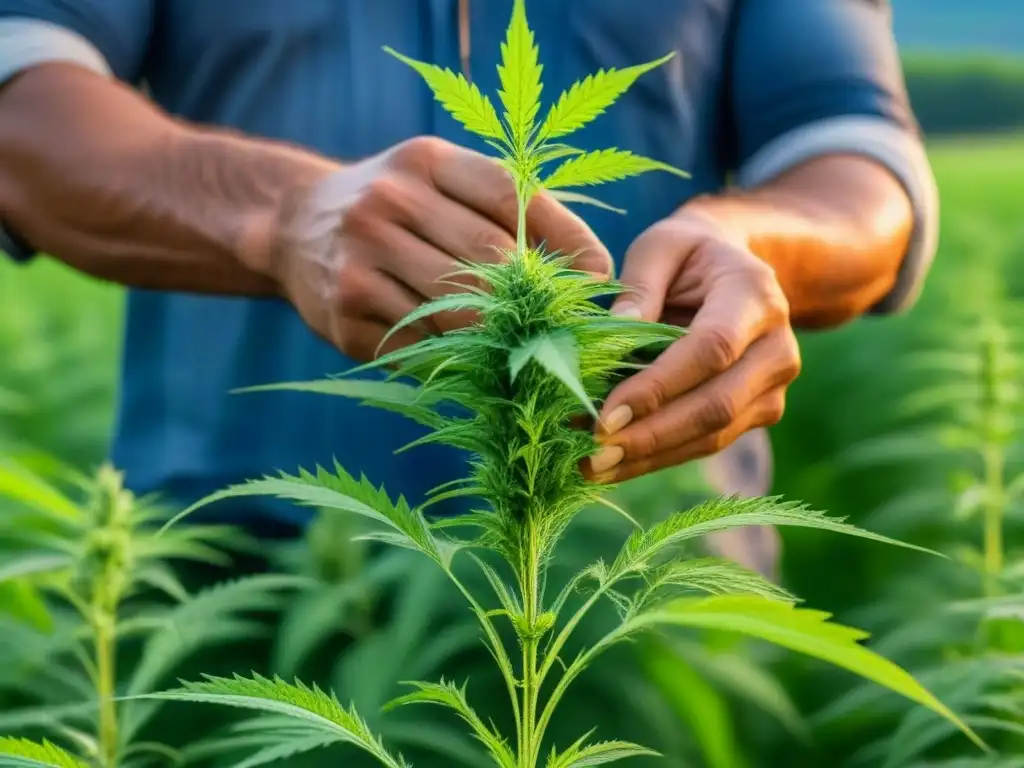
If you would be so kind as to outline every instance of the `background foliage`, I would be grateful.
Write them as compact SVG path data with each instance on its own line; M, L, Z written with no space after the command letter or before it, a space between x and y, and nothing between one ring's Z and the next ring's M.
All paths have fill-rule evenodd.
M977 329L996 325L1005 336L1007 411L1014 412L1016 344L1024 301L1024 137L1024 59L1014 58L1019 39L1006 31L1022 21L1016 0L965 5L958 0L896 0L897 32L909 43L905 57L909 91L928 140L943 199L942 246L926 290L915 310L901 317L863 320L839 331L802 337L806 369L792 390L786 419L772 434L777 460L776 491L883 533L955 554L948 563L811 531L784 531L784 582L811 605L834 611L840 620L873 630L877 646L924 676L942 665L966 670L979 687L967 690L961 678L936 682L962 694L949 703L1003 722L1002 744L1014 748L1024 728L1024 705L1020 700L1021 639L1000 629L998 643L978 642L976 618L951 618L945 611L985 595L969 554L982 546L981 523L964 511L963 478L975 465L956 446L926 439L978 404L978 390L914 362L922 351L953 353L965 360L984 347ZM982 766L975 753L891 696L864 693L847 674L710 634L672 645L648 644L609 660L582 688L569 707L586 724L622 726L615 736L651 743L685 765L733 768L780 765ZM246 646L190 662L188 672L230 673L233 665L317 678L369 712L396 692L390 686L398 676L487 674L463 617L450 615L443 583L432 581L427 568L402 556L380 561L328 521L320 521L305 542L283 543L275 557L281 570L313 577L299 597L261 623L246 624ZM6 455L50 454L84 470L96 468L103 456L111 428L122 305L121 293L43 261L21 269L0 260L0 445ZM622 492L656 515L681 507L704 491L692 467L629 484ZM460 750L441 719L426 729L399 722L393 735L411 751ZM1004 549L1008 572L1023 545L1019 503L1007 503ZM193 737L216 726L204 710L190 721L168 716L162 727ZM580 531L581 561L621 531ZM1021 615L1020 584L1007 577L1001 598L1005 615ZM1007 483L1015 476L1024 443L1013 439L1007 451ZM965 43L997 53L950 55ZM1003 665L992 678L976 671L994 659Z

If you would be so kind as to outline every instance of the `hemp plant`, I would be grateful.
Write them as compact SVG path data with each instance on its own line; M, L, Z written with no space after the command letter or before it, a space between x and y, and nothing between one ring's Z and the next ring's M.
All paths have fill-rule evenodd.
M967 298L953 311L936 301L941 313L910 335L892 371L896 389L888 391L887 430L849 451L844 470L871 471L899 460L901 484L907 486L874 514L878 524L916 541L926 541L951 556L931 569L910 571L886 582L885 596L869 602L860 613L862 621L881 630L877 650L907 663L1009 762L1020 753L1024 723L1024 564L1019 545L1024 478L1022 467L1024 340L1021 336L1021 303L1006 288L1000 248L980 248L978 261L955 272L949 291ZM902 768L961 754L963 745L949 724L920 709L902 713L865 686L859 686L820 713L818 724L837 731L841 724L851 742L863 745L853 760L889 768ZM864 744L864 734L894 720L898 723L880 739ZM984 242L984 234L970 243Z
M676 628L717 629L759 638L837 664L925 705L967 729L956 716L900 668L859 645L863 632L830 623L826 613L799 608L785 590L725 560L682 558L683 546L704 534L747 525L799 525L888 540L780 499L716 499L672 515L647 529L636 528L613 559L593 562L553 595L546 578L566 529L580 513L603 500L604 487L585 480L578 465L598 448L595 438L577 425L635 361L635 353L664 347L684 334L675 326L612 316L593 300L625 288L571 269L572 254L551 254L528 243L525 212L531 197L544 189L577 201L591 199L561 192L657 170L681 173L657 161L617 149L583 151L560 141L598 116L644 74L666 60L593 74L564 92L539 120L542 70L522 0L515 0L499 68L502 117L479 89L459 74L391 52L421 74L439 102L465 127L490 142L514 183L520 208L516 247L500 264L466 264L460 273L474 283L413 311L392 330L409 326L437 312L472 310L478 318L473 324L383 355L353 372L392 370L386 381L344 378L269 386L348 397L405 414L429 429L410 446L441 442L469 453L468 477L436 487L424 504L415 507L337 466L267 477L224 489L191 508L234 497L273 496L308 506L363 516L377 525L367 538L421 553L445 573L465 599L506 686L513 730L504 734L472 708L468 686L451 681L418 682L388 707L424 704L446 707L463 720L494 764L503 768L581 768L655 753L644 746L582 734L573 744L549 744L549 725L569 686L606 650L646 632ZM389 750L355 710L316 686L257 676L211 677L154 696L163 699L220 704L260 712L248 733L256 752L244 762L247 768L336 742L358 747L389 768L409 766L404 757ZM567 644L594 608L607 602L618 614L617 626L570 658ZM483 573L493 595L486 597L469 589L452 568L455 557L469 558ZM456 498L478 500L476 511L436 520L427 515L435 504Z
M226 550L245 542L240 532L226 526L194 525L162 530L171 513L152 498L138 498L124 487L121 473L106 464L91 478L63 468L59 474L70 481L69 489L13 461L0 462L0 498L12 503L0 511L0 584L14 587L23 598L9 615L0 614L0 693L25 706L0 706L0 733L26 734L42 731L59 743L35 743L16 736L0 737L0 766L23 766L41 762L61 766L88 765L98 768L137 768L154 763L179 762L179 754L167 745L139 737L163 701L120 698L155 691L182 660L205 645L242 638L259 626L245 619L249 612L275 607L298 579L284 576L253 577L191 594L176 576L171 562L227 564ZM125 643L131 645L132 669L119 663Z

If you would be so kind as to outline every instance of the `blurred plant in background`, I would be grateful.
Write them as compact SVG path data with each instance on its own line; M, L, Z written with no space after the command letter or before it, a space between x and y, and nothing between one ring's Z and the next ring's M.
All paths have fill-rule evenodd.
M213 643L238 642L256 626L247 615L279 606L284 592L297 584L295 577L268 575L220 584L192 594L177 576L172 563L224 564L229 561L225 550L246 544L247 538L228 527L201 525L174 528L157 537L154 524L166 521L168 511L150 499L138 499L123 488L121 474L104 464L92 478L67 469L53 482L11 462L0 463L0 587L11 587L0 609L0 734L42 735L60 747L27 746L27 753L62 761L60 746L98 768L130 767L181 762L175 745L143 737L145 727L160 710L161 701L120 699L150 693L195 652ZM18 749L14 738L0 738L0 764L18 763L6 753Z
M55 263L42 261L27 268L19 268L0 255L0 452L35 450L56 457L78 469L92 469L103 460L112 424L117 358L121 341L122 294L117 288L86 279Z

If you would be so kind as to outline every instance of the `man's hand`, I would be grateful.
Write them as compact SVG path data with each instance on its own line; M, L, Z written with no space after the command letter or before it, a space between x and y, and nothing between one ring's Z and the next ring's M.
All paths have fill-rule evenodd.
M800 371L800 354L790 322L788 303L772 268L753 254L742 239L696 209L685 209L647 230L628 251L621 280L631 289L612 306L616 314L689 325L689 334L668 348L652 365L619 385L610 395L604 407L599 434L604 449L591 458L587 473L601 482L617 482L718 452L749 429L776 424L783 414L786 389Z
M503 250L514 249L517 223L517 199L511 178L493 159L435 138L416 138L372 158L335 172L289 199L282 214L270 271L309 325L351 357L362 361L372 359L382 338L394 324L424 301L458 290L465 277L452 276L467 262L497 262ZM575 267L606 276L611 270L611 257L583 220L543 193L532 200L527 216L527 231L532 241L545 241L549 250L578 254ZM468 313L448 312L434 316L424 324L434 332L466 324ZM385 350L416 342L422 332L410 326L392 337Z

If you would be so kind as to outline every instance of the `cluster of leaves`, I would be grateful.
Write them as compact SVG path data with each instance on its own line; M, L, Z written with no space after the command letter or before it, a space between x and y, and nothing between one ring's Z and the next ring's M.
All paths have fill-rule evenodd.
M52 477L8 460L0 465L0 495L6 502L0 515L0 583L5 599L0 604L0 701L0 732L47 736L55 741L38 746L13 738L0 740L0 765L27 765L40 760L58 765L139 766L179 759L174 749L141 737L162 703L132 697L153 692L190 654L207 645L231 641L263 627L249 615L276 608L299 580L282 576L255 577L191 594L176 575L172 562L221 565L227 561L226 551L247 543L239 533L226 527L195 525L157 533L170 514L152 499L139 499L123 488L121 475L106 465L90 478L63 467ZM131 675L118 675L118 658L123 652L133 658Z

